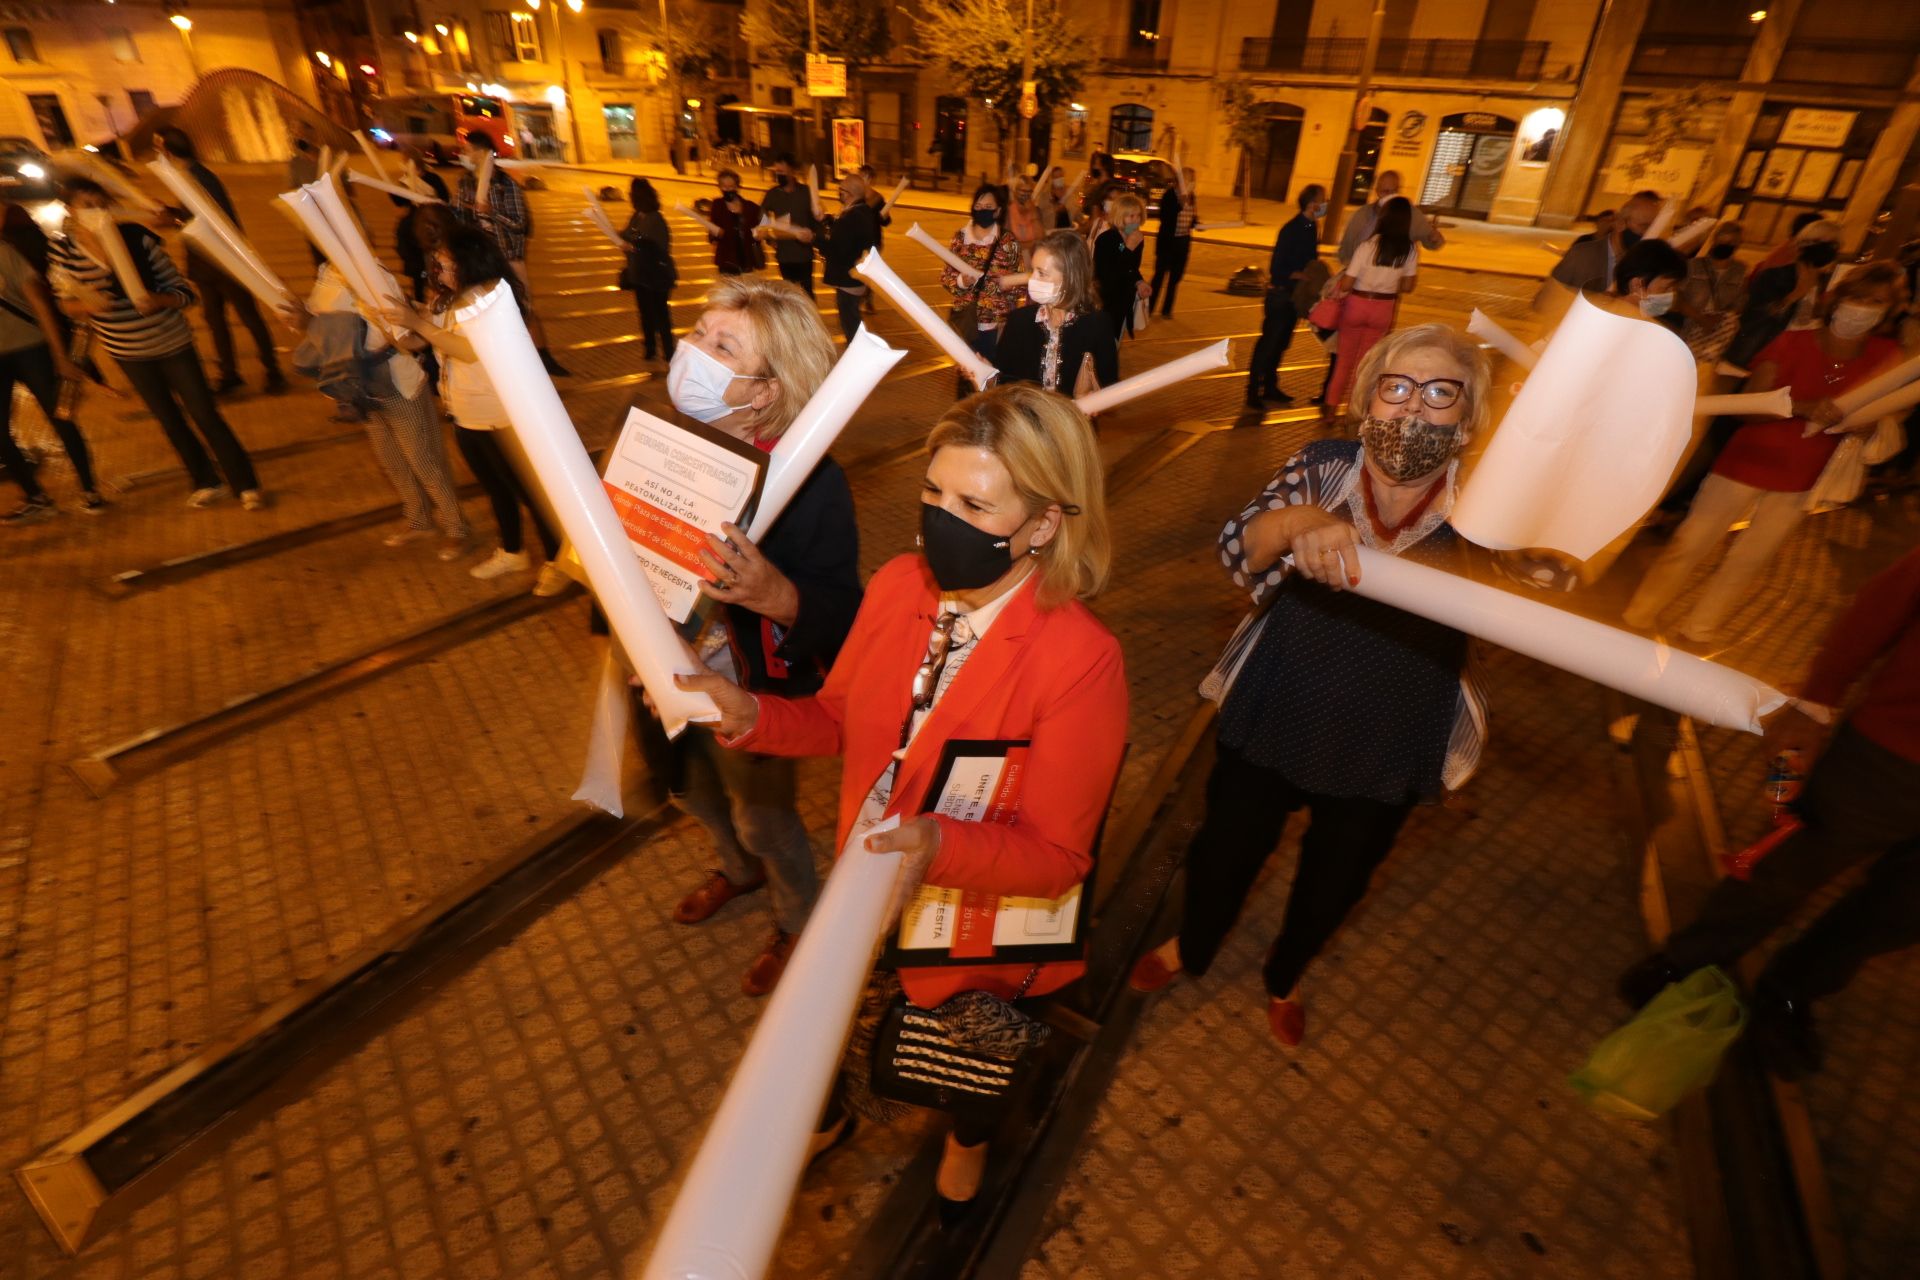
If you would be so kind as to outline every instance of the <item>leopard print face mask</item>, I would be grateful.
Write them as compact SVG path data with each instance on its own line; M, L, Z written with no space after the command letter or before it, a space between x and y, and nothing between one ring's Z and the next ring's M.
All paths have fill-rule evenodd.
M1382 474L1395 481L1402 482L1432 473L1447 463L1458 451L1462 443L1460 428L1455 425L1438 426L1413 415L1382 419L1369 415L1360 424L1359 437L1367 456Z

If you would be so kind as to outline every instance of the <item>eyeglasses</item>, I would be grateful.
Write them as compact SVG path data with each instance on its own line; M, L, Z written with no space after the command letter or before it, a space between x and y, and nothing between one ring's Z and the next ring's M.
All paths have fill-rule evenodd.
M1434 409L1445 409L1457 404L1464 392L1464 381L1451 378L1439 378L1421 382L1406 375L1389 373L1380 375L1377 381L1375 393L1378 398L1390 404L1404 404L1417 393L1424 404Z

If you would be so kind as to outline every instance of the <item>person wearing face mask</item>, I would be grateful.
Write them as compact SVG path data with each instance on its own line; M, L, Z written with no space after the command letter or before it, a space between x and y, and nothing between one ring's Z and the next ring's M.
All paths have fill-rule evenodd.
M813 212L813 192L796 174L793 156L784 153L776 161L772 170L773 185L763 197L761 207L767 220L779 219L790 226L791 234L776 234L766 221L759 228L760 237L772 240L776 265L781 277L797 285L808 294L812 295L814 245L821 228Z
M492 136L476 128L467 132L462 160L465 170L460 179L453 205L462 219L492 236L517 283L516 292L522 302L522 311L546 373L553 377L570 376L570 371L559 364L548 348L544 327L533 303L526 253L533 226L521 187L497 161L491 166L488 190L478 191L479 172L485 158L496 155L497 145Z
M1392 328L1400 295L1411 291L1417 280L1419 249L1412 236L1412 205L1402 197L1389 200L1377 221L1374 235L1360 244L1334 283L1332 296L1341 301L1338 341L1332 377L1323 399L1323 415L1333 419L1353 389L1365 385L1355 381L1355 373L1373 346Z
M861 602L856 514L845 474L831 458L823 460L757 544L731 524L701 554L712 577L702 592L720 605L696 643L704 662L756 695L803 698L817 691L845 641ZM717 866L677 905L672 918L688 926L706 921L734 898L767 886L772 928L768 941L742 976L743 992L763 997L776 985L819 892L811 840L797 808L796 766L790 758L724 749L708 726L692 725L670 744L650 714L634 719L654 775L664 781L676 805L700 822L712 841ZM832 369L834 346L811 301L787 285L755 276L720 281L699 320L677 349L667 387L676 412L769 452Z
M759 271L764 265L764 257L758 238L758 229L762 216L760 206L743 195L740 190L740 176L735 170L723 169L716 178L720 198L712 202L706 217L714 226L707 234L714 247L715 270L722 276L734 276Z
M1805 514L1806 498L1837 449L1842 436L1826 432L1843 417L1833 398L1899 362L1899 344L1876 335L1899 294L1898 270L1889 263L1874 263L1852 274L1835 287L1826 323L1817 329L1785 331L1761 352L1745 389L1757 393L1784 386L1791 392L1793 416L1785 419L1755 418L1739 428L1720 452L1668 546L1649 571L1624 613L1628 626L1651 630L1688 584L1693 573L1727 538L1730 527L1745 515L1750 520L1678 629L1682 638L1714 644L1732 611L1751 597L1753 585ZM1853 430L1872 430L1870 422Z
M951 317L969 329L968 345L991 362L994 358L1000 329L1009 314L1023 302L1022 288L1028 277L1019 270L1018 246L1004 224L1004 191L995 185L985 183L974 192L970 219L952 237L947 248L970 266L965 274L949 265L942 270L939 281L954 299ZM959 386L963 395L970 384L963 375Z
M1260 334L1250 359L1246 401L1248 409L1263 410L1267 403L1288 404L1293 400L1279 389L1278 373L1299 321L1294 294L1304 273L1318 258L1319 221L1327 212L1324 186L1309 183L1297 195L1298 214L1280 229L1271 252Z
M1594 299L1597 305L1621 315L1637 316L1677 330L1680 318L1674 311L1681 282L1685 279L1688 268L1687 260L1664 240L1642 240L1624 254L1615 268L1615 277L1609 290Z
M1036 195L1036 202L1041 214L1042 226L1045 231L1072 229L1075 220L1069 202L1070 186L1065 170L1059 166L1053 166L1048 172Z
M1120 644L1083 603L1106 582L1112 551L1099 455L1088 421L1068 400L1033 386L995 387L957 403L931 431L920 507L921 553L898 556L874 574L852 632L820 691L812 698L756 697L718 674L680 678L716 701L724 745L785 756L838 755L842 758L837 849L886 815L903 819L897 828L869 835L847 857L894 851L903 855L887 920L890 928L922 884L1004 896L1056 898L1084 881L1118 773L1128 722L1128 693ZM899 1105L871 1096L863 1067L881 1013L901 990L910 1006L976 1024L1015 1021L1021 1000L1060 990L1085 972L1078 959L1040 963L981 962L901 969L875 977L813 1148L824 1151L847 1129L849 1107L880 1120ZM1021 744L1026 749L1014 823L967 822L923 812L946 745L967 739ZM999 1114L959 1114L936 1175L936 1189L947 1202L967 1202L977 1193Z
M1193 232L1197 219L1197 198L1194 191L1196 175L1192 168L1182 169L1182 180L1169 185L1162 197L1158 211L1159 225L1156 247L1155 271L1151 281L1147 312L1152 314L1159 302L1164 284L1165 301L1161 316L1172 318L1175 296L1190 256Z
M1746 295L1746 272L1734 256L1744 234L1738 223L1724 223L1713 231L1706 250L1689 261L1686 281L1677 298L1675 309L1685 320L1682 336L1696 360L1710 364L1719 360L1737 330Z
M1376 233L1379 219L1390 202L1402 195L1402 176L1397 170L1384 170L1377 176L1370 202L1355 211L1343 231L1338 260L1343 264L1350 264L1359 247ZM1436 251L1444 247L1446 240L1438 223L1415 205L1412 210L1410 234L1415 243L1430 251Z
M1035 248L1025 292L1036 305L1012 311L998 342L993 362L1000 375L997 386L1026 381L1074 398L1119 380L1117 342L1109 314L1099 308L1094 294L1092 255L1084 239L1071 230L1056 230L1045 235Z
M1555 322L1570 304L1573 291L1604 295L1611 287L1619 261L1635 245L1639 243L1660 212L1663 202L1657 192L1646 190L1635 193L1617 212L1606 235L1573 243L1555 266L1533 300L1533 310Z
M1793 216L1788 223L1788 238L1776 246L1752 266L1748 274L1749 285L1761 272L1794 263L1798 253L1800 232L1811 224L1822 220L1823 215L1818 210L1807 210Z
M1737 332L1723 356L1729 364L1748 370L1764 348L1787 330L1810 327L1823 303L1824 287L1839 252L1839 226L1824 218L1807 224L1795 235L1795 258L1786 264L1758 272L1751 281Z
M1019 267L1023 270L1030 264L1033 250L1044 230L1043 221L1034 201L1034 183L1031 178L1023 176L1015 179L1010 185L1012 199L1006 210L1006 225L1017 246Z
M522 507L530 517L547 558L533 586L535 595L550 596L564 590L569 580L554 562L560 543L493 433L512 427L489 376L458 326L457 312L505 278L513 289L515 278L492 236L469 226L455 226L433 255L434 289L426 315L408 305L389 309L386 320L427 340L439 355L441 399L446 415L455 424L454 441L471 472L487 494L500 540L489 557L468 571L481 581L531 570L532 563L523 543Z
M1111 224L1093 240L1095 274L1103 307L1112 319L1116 337L1133 332L1136 303L1149 297L1151 292L1141 270L1145 241L1144 229L1145 203L1131 192L1115 195L1110 204Z
M867 183L856 173L850 173L842 180L839 193L843 207L828 229L823 256L824 263L823 282L834 289L843 338L850 343L862 322L863 306L870 292L869 287L852 270L864 255L880 243L879 215L868 199Z
M1465 548L1447 521L1456 498L1459 453L1488 420L1489 367L1477 345L1445 326L1432 324L1396 331L1372 348L1358 373L1357 439L1317 439L1287 461L1271 481L1220 533L1219 554L1236 587L1250 593L1255 609L1201 689L1220 704L1217 757L1207 788L1206 815L1187 852L1184 912L1178 935L1140 957L1130 980L1136 990L1157 991L1182 972L1204 977L1294 810L1308 811L1280 933L1268 953L1264 971L1269 1030L1282 1045L1296 1046L1305 1034L1301 976L1359 902L1415 805L1436 803L1470 777L1485 745L1485 704L1468 671L1468 638L1458 631L1347 591L1361 579L1355 548L1454 570Z

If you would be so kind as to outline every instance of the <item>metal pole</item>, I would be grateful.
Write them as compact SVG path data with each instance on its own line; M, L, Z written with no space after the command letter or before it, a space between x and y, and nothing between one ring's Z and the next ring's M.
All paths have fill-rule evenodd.
M666 82L669 99L668 121L670 157L676 171L685 173L686 161L684 140L679 122L684 100L682 96L667 9L667 0L659 0L659 5L664 57L666 61Z
M1356 168L1360 137L1366 122L1361 117L1361 108L1366 99L1376 64L1385 15L1385 0L1374 0L1362 66L1356 86L1355 107L1347 136L1341 152L1321 236L1324 243L1338 243L1348 194Z
M820 157L825 133L824 105L821 99L810 94L814 109L814 134L812 151L816 160ZM819 55L816 7L816 0L808 0L809 36L809 52L816 59ZM828 168L830 175L833 167L829 164Z
M567 59L560 14L561 0L552 0L552 13L556 55L559 59L562 73L562 84L570 128L573 149L572 162L577 164L585 161L581 132L570 64Z
M1024 51L1020 95L1017 105L1020 121L1016 140L1015 163L1015 175L1024 175L1031 160L1031 118L1024 110L1026 87L1034 81L1034 0L1026 0L1025 11Z

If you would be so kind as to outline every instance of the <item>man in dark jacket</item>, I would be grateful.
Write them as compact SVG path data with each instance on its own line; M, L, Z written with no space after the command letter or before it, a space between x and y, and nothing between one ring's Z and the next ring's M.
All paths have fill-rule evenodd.
M824 283L835 289L839 320L844 339L850 343L862 322L863 303L869 289L851 270L866 252L878 246L880 238L879 215L868 199L868 184L857 174L848 174L842 181L839 192L844 208L832 221L823 255L825 262Z
M186 258L186 274L202 298L205 320L213 339L219 371L214 393L223 394L245 386L238 372L235 344L226 315L231 306L253 339L266 374L265 390L270 394L283 394L289 387L280 368L273 339L252 295L233 281L215 263L198 253L189 241ZM155 138L160 153L184 166L189 176L202 187L238 230L242 227L232 202L220 179L198 159L196 147L184 130L170 125L157 131Z
M791 227L792 235L782 234L774 238L774 255L780 276L812 294L814 248L820 225L813 212L813 192L795 175L793 157L783 154L774 164L772 174L775 185L762 197L761 208L766 220L760 228L764 236L773 236L770 220L781 219Z
M1263 409L1267 403L1290 404L1293 399L1279 390L1278 371L1299 320L1293 291L1302 273L1318 258L1318 220L1326 213L1325 188L1311 183L1298 194L1298 215L1282 227L1272 249L1261 331L1250 361L1246 402L1249 409Z

